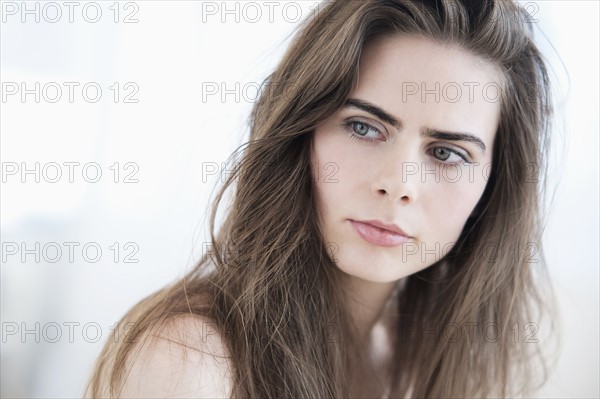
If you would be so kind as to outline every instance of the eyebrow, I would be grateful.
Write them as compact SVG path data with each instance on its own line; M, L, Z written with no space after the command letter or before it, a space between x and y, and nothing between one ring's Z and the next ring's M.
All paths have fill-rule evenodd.
M400 121L379 107L371 103L367 102L363 100L355 99L348 99L344 106L357 108L376 116L383 121L393 126L400 131L402 125Z
M471 133L445 131L425 127L421 129L421 136L425 136L442 140L455 141L464 141L472 143L479 147L484 153L486 150L486 144L479 138ZM351 107L360 109L377 117L381 120L393 126L399 130L402 128L402 123L396 118L376 105L363 100L355 99L350 98L345 102L344 107Z
M440 131L435 129L427 128L423 128L420 135L435 138L440 140L455 141L464 141L469 142L474 144L481 149L484 154L486 150L486 146L482 140L477 137L473 135L468 133L456 132Z

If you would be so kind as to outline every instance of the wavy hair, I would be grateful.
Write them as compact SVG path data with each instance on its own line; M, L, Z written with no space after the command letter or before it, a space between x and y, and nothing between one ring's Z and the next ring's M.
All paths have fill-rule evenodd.
M454 44L495 65L502 73L504 86L490 177L475 214L469 218L455 246L446 256L424 270L404 278L393 295L394 322L393 354L386 377L389 384L388 396L428 398L527 395L547 380L545 371L536 385L538 370L547 370L548 361L539 344L523 343L523 335L546 315L553 322L555 305L541 246L551 108L550 84L545 63L534 42L527 13L510 0L335 0L325 2L317 14L304 21L279 65L267 79L251 114L250 139L233 154L234 166L211 207L210 228L212 251L204 254L198 264L181 279L141 301L123 317L122 323L133 322L136 328L128 332L127 342L143 342L149 334L176 316L191 313L210 318L221 331L234 332L224 336L233 366L233 397L306 398L348 397L350 382L357 376L358 364L369 354L361 347L349 313L340 270L336 266L318 224L310 161L311 136L316 126L340 109L357 83L359 63L364 46L382 36L413 34L444 44ZM93 396L117 396L127 373L126 362L139 354L140 346L107 341L86 390ZM455 325L492 326L502 333L491 339L484 334L462 334L449 339L424 338L418 331ZM231 203L220 229L215 233L216 213L228 189L234 190ZM534 263L530 251L515 251L515 247L537 250ZM520 337L515 341L514 323Z

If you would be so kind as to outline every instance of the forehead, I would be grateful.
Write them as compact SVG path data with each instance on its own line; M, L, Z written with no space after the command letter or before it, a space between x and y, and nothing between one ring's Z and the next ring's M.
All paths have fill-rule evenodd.
M386 35L366 44L361 59L361 68L377 68L380 72L392 70L399 70L408 74L407 78L429 77L433 73L440 78L469 80L475 77L485 78L489 80L498 80L502 77L496 67L485 60L454 43L439 43L428 38L409 34Z
M486 142L490 142L496 130L500 113L502 82L502 74L494 65L456 45L439 44L429 39L410 35L385 36L366 45L362 54L357 85L351 96L372 102L396 116L405 124L419 128L423 125L443 129L479 132L482 139L487 137Z

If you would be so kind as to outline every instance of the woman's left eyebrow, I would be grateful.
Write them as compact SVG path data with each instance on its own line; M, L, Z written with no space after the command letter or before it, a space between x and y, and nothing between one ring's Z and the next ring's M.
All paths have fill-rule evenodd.
M458 132L453 132L441 131L436 129L426 128L421 129L421 135L441 140L454 141L464 141L472 143L479 147L484 154L486 150L486 146L482 140L474 135L466 133Z
M486 149L485 143L477 136L469 133L443 131L426 127L421 130L421 135L441 140L456 141L464 141L472 143L476 145L485 153ZM393 126L398 130L400 130L402 126L402 122L378 106L363 100L355 99L350 98L345 102L344 107L352 107L360 109L373 115L385 122Z

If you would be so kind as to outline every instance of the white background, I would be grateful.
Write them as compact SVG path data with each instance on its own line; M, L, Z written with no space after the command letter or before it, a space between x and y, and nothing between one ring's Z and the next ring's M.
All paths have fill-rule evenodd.
M207 240L206 205L219 176L205 173L218 167L247 136L246 121L259 85L280 59L299 20L318 10L318 1L274 2L270 9L261 1L250 7L243 2L158 1L96 2L102 13L97 23L94 3L76 1L71 20L65 2L3 2L0 51L3 89L0 112L2 177L1 198L1 232L2 250L1 283L2 356L1 385L2 397L79 397L93 363L115 322L137 301L180 276L198 259ZM555 124L552 180L556 190L544 238L550 272L557 291L563 319L563 346L557 367L540 397L599 397L598 194L598 47L598 1L540 1L523 3L537 21L539 44L552 64L559 118ZM36 104L35 95L8 94L23 81L30 90L40 81L40 102ZM91 102L95 94L93 88L82 94L82 87L89 82L103 90L98 102ZM21 175L22 166L33 170L37 161L41 170L39 183L34 173ZM22 259L21 249L34 249L39 242L38 262L33 251ZM72 103L65 82L77 82ZM54 184L48 181L56 176L55 163L61 166L62 177ZM65 162L76 162L72 183ZM103 174L97 183L85 181L95 177L95 164ZM57 93L52 81L62 88L62 97L52 104ZM39 23L35 14L23 14L23 8L38 9ZM219 93L207 95L207 87L219 87ZM72 261L66 245L76 245ZM97 246L103 251L97 262L93 262ZM63 253L54 264L56 246ZM20 169L14 176L10 171L14 165ZM115 101L116 82L120 97Z

